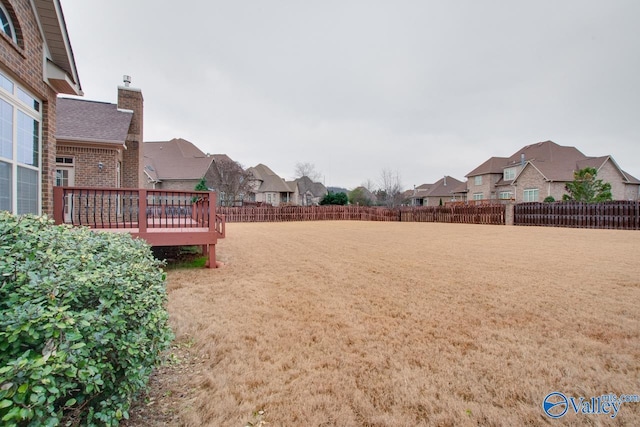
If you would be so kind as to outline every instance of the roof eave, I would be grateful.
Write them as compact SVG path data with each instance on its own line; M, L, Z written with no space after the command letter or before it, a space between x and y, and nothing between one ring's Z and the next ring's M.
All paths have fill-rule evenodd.
M45 68L45 78L57 93L64 94L82 96L83 93L79 85L75 83L69 75L62 69L50 60L47 58Z
M38 21L46 47L45 52L45 80L59 93L82 96L83 94L72 49L69 38L63 13L59 0L37 1L32 2L36 17ZM56 66L51 68L50 64Z
M123 147L121 148L127 149L125 142L126 141L116 140L90 139L86 138L76 137L56 136L56 141L60 144L81 145L85 145L89 144L92 145L107 146L111 148L117 147L118 148Z

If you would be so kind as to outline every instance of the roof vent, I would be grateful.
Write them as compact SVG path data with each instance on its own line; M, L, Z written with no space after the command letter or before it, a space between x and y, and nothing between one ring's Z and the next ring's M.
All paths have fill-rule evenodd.
M123 80L125 87L129 87L131 83L131 76L127 75L123 75Z

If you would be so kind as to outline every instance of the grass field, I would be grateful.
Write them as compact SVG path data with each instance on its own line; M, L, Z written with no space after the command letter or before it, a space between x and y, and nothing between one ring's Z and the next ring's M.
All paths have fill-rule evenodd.
M168 274L169 310L176 338L174 363L157 370L147 402L134 415L129 425L294 426L541 425L640 425L640 403L624 403L613 421L608 415L574 415L572 410L559 420L549 419L542 410L542 399L552 391L585 398L606 394L640 394L640 233L624 231L418 223L311 222L303 223L227 224L227 238L218 245L218 258L227 264L223 269L172 270Z

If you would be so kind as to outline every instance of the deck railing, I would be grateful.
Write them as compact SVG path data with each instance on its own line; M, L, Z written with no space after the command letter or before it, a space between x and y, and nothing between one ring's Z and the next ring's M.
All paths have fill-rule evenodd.
M150 229L185 228L207 228L215 230L223 238L225 231L224 217L215 213L215 194L210 192L137 189L72 187L54 187L54 222L100 229L138 229L141 234Z

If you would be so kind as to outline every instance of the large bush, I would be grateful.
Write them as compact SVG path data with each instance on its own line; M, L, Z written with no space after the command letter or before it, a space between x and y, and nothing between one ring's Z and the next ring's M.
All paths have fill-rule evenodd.
M86 424L117 425L120 419L128 417L127 411L134 396L146 386L152 368L158 361L160 352L168 346L171 336L167 321L164 275L147 244L124 233L96 233L84 228L55 227L47 218L30 216L16 217L0 211L0 425L29 425Z

